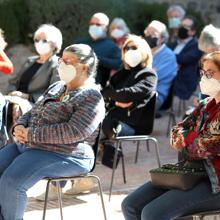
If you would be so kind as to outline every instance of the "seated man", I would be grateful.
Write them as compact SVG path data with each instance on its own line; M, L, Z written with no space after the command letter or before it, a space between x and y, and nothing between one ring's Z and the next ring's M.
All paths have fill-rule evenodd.
M198 43L195 37L196 32L197 28L197 21L192 17L185 17L182 21L181 26L178 31L178 37L179 39L177 44L172 46L177 58L177 62L179 67L178 72L175 83L175 87L174 92L177 97L182 100L188 100L195 91L197 87L199 78L198 67L198 63L203 53L198 49Z
M173 51L166 46L166 43L169 37L166 26L162 23L158 21L154 20L147 26L144 32L145 38L151 48L153 56L153 68L156 72L158 76L157 91L158 94L157 99L157 105L156 107L158 111L166 99L168 95L170 88L177 73L177 66L176 57Z
M86 38L81 38L76 42L79 43L83 43L89 45L94 50L97 55L99 62L97 70L96 82L101 85L103 89L106 85L107 81L109 80L110 72L112 69L117 70L121 65L121 57L120 50L116 44L109 38L107 36L108 27L109 23L109 18L103 13L95 13L91 18L89 22L89 33L90 37Z

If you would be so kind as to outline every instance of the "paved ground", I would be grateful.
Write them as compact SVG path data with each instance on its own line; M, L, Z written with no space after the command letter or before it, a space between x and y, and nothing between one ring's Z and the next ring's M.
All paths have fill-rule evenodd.
M102 165L97 165L94 173L100 177L102 184L108 220L123 220L123 218L120 207L122 199L130 192L145 182L149 180L149 169L157 166L153 144L148 153L145 144L141 145L140 152L137 164L134 164L135 146L131 143L126 143L123 148L124 149L127 183L123 183L121 166L121 162L116 171L112 197L110 203L108 200L108 196L111 174L112 170ZM63 199L64 203L64 220L82 219L101 220L103 218L100 199L96 192L75 197L66 197ZM177 153L169 147L169 138L166 137L166 131L169 117L165 116L155 120L155 127L152 136L156 137L159 143L160 156L162 163L175 162ZM41 181L28 191L29 200L28 201L28 206L25 213L24 220L38 220L42 218L42 211L43 203L35 200L33 197L45 191L45 182ZM57 202L56 201L50 202L47 214L47 219L52 220L59 220L60 218ZM177 100L175 100L174 106L177 106ZM180 120L177 116L177 121Z

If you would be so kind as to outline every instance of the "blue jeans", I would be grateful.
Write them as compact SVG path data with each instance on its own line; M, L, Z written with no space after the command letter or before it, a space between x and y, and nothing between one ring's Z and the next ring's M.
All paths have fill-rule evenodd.
M204 211L208 211L218 209L220 209L220 193L216 194L212 194L210 183L208 180L204 180L204 181L195 186L193 189L187 191L177 190L165 190L158 188L154 187L151 182L146 183L133 192L124 199L122 203L122 211L126 220L169 220L188 214Z
M27 202L27 198L26 191L39 181L45 177L73 176L86 173L90 171L93 165L94 161L94 155L92 149L88 149L87 155L91 155L91 157L85 158L76 157L35 149L27 149L18 147L16 144L9 144L0 150L0 205L1 211L0 220L22 220Z

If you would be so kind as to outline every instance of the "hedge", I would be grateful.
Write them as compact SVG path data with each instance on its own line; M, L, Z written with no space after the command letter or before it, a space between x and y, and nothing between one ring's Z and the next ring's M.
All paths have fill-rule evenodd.
M151 20L156 19L165 23L167 22L166 11L168 6L166 3L160 4L155 3L153 4L149 4L135 0L61 0L8 0L0 2L0 27L5 30L5 34L8 42L11 45L18 43L32 43L32 39L28 38L37 28L40 24L47 23L51 23L58 27L62 31L64 39L64 46L73 43L75 39L80 36L84 36L88 34L88 22L92 14L96 12L104 12L109 16L110 20L116 17L120 17L124 18L133 33L142 34L144 29Z

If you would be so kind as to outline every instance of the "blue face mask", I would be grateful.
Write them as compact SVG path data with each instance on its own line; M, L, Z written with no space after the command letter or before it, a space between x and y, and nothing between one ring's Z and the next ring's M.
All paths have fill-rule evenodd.
M89 32L90 36L94 39L97 39L105 37L106 34L103 28L103 27L95 25L90 25L89 28Z
M168 21L168 27L171 28L179 28L180 24L181 24L181 20L180 19L176 17L171 17L173 18L169 18Z

